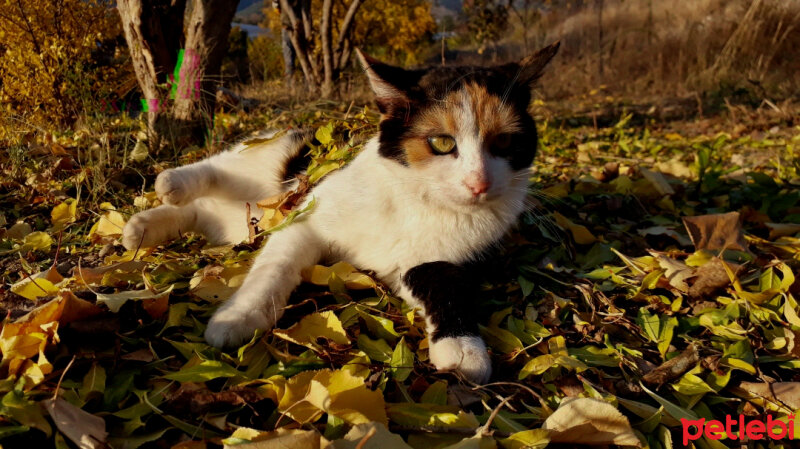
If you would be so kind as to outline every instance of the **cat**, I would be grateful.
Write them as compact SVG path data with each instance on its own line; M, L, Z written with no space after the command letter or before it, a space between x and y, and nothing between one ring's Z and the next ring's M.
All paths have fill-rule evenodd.
M473 307L478 288L465 266L496 243L509 231L525 208L529 173L538 144L535 122L528 111L531 87L558 50L557 42L520 61L492 67L459 66L409 70L384 64L357 51L381 114L378 132L347 166L328 175L309 192L301 208L314 198L314 208L289 226L270 235L239 290L214 313L205 332L206 341L217 348L241 344L258 329L272 329L290 295L301 281L301 270L320 261L346 260L361 269L369 270L424 316L429 339L429 359L439 370L455 370L471 381L485 384L492 372L487 348L478 333L478 320ZM122 244L127 248L151 247L190 231L201 233L213 244L238 243L248 237L246 206L294 187L283 182L289 162L301 155L306 136L301 132L291 132L269 139L275 133L263 134L264 144L240 143L227 151L190 165L164 171L157 178L154 188L164 205L133 215L123 230Z

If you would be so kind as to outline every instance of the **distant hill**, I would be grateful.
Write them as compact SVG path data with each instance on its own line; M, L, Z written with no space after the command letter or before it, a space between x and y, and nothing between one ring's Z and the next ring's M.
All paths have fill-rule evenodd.
M236 22L256 25L264 19L264 16L262 10L264 6L264 0L240 0L234 20Z

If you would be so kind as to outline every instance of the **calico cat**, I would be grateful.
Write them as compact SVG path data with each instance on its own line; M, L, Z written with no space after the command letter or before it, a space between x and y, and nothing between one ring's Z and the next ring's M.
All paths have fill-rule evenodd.
M345 260L360 268L374 271L378 277L424 316L430 341L430 361L440 370L456 370L474 382L486 382L491 375L491 362L480 336L472 302L478 299L476 281L463 267L501 239L524 209L530 168L537 148L537 130L528 110L531 86L558 50L557 42L520 61L493 67L438 67L425 70L408 70L386 65L357 52L381 112L379 131L349 165L328 175L306 196L315 199L315 206L307 215L269 237L239 290L214 313L205 332L206 341L217 347L235 346L252 337L254 330L273 328L291 293L301 281L301 270L323 260ZM154 246L187 231L202 233L212 243L239 243L248 236L245 206L294 187L283 182L287 166L304 148L304 135L295 131L259 145L235 145L231 150L190 165L162 172L154 186L164 205L134 215L124 229L122 244L129 249Z

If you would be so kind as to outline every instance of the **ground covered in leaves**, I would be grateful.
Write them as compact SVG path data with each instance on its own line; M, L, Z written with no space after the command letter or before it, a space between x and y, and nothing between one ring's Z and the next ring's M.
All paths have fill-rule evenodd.
M346 264L310 269L275 331L257 334L240 349L224 352L207 346L201 336L212 311L239 286L255 251L269 231L294 218L284 201L263 201L264 217L253 229L253 240L233 247L206 247L202 238L190 236L164 247L126 252L118 242L122 225L132 213L158 204L151 187L158 172L173 165L191 162L222 146L149 155L138 122L123 117L63 136L31 136L25 147L13 148L3 157L0 184L0 298L5 317L0 335L0 444L4 447L204 448L224 445L245 448L527 448L619 445L658 448L682 447L681 420L744 415L746 420L786 419L800 407L800 318L798 314L800 244L800 129L780 117L735 121L723 118L633 126L627 116L612 128L572 128L557 120L540 121L541 149L531 176L531 209L485 272L482 333L490 348L495 372L489 385L470 385L453 374L436 372L427 360L427 343L420 319L370 276ZM352 157L375 127L375 115L358 107L323 104L287 110L217 117L217 139L240 137L262 125L316 127L318 142L308 180L311 184ZM700 448L739 447L740 441L703 437L690 443ZM762 440L757 447L789 447L792 443Z

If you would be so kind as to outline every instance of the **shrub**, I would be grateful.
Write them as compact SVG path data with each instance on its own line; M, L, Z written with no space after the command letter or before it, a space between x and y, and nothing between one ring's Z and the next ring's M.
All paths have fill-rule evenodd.
M118 48L120 33L119 19L110 0L31 0L24 2L0 2L0 104L2 108L0 127L0 141L12 138L21 123L30 129L50 130L73 123L84 112L101 110L105 100L109 99L129 74L129 67L121 62L127 59L127 50Z

